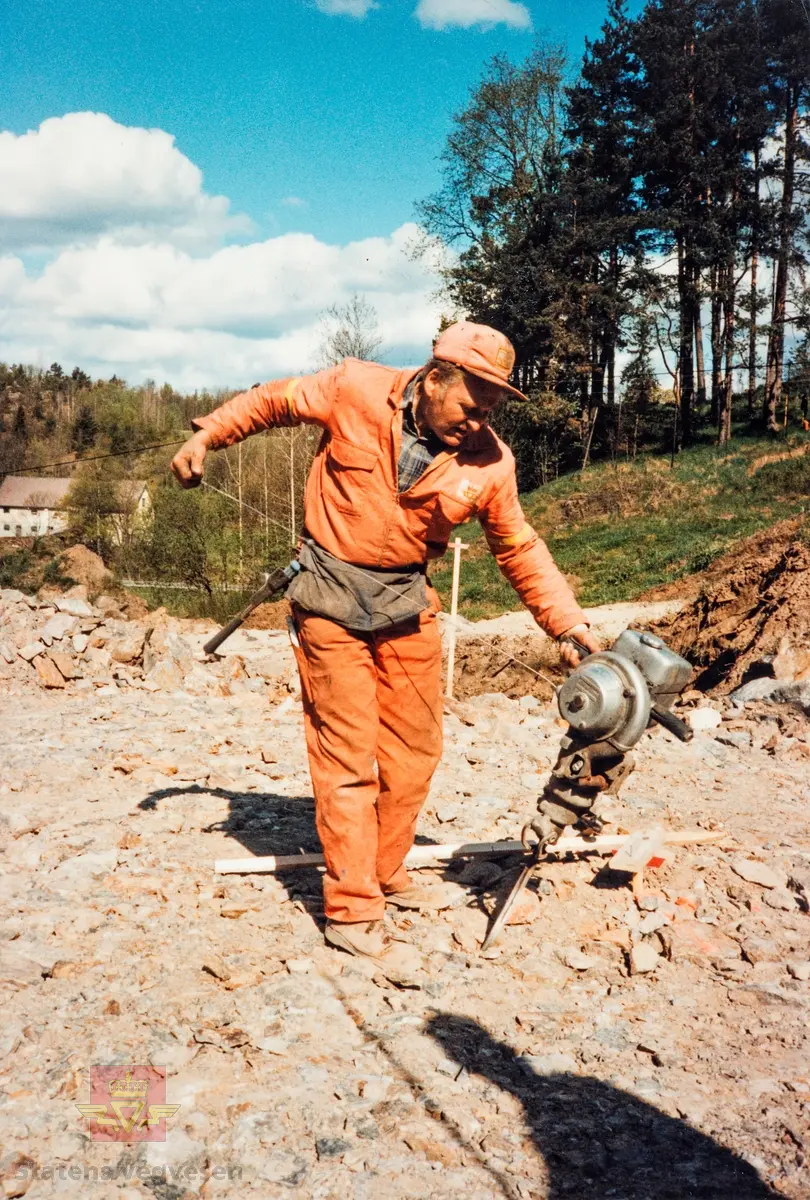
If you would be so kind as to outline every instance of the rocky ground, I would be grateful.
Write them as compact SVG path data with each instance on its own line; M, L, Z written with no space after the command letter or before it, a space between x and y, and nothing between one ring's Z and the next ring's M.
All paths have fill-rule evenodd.
M456 884L456 904L438 916L391 915L391 929L423 950L428 965L416 988L399 988L323 942L318 872L218 877L214 859L317 849L301 719L285 634L243 630L218 665L201 662L205 628L155 615L129 622L112 599L90 605L80 590L41 601L0 592L0 820L2 840L0 979L6 1017L0 1030L0 1170L5 1196L180 1197L514 1197L658 1200L810 1196L810 829L810 725L799 701L730 697L713 704L693 693L695 739L685 746L660 729L648 734L612 818L614 829L698 827L718 833L716 843L676 851L637 894L597 856L544 864L497 947L479 952L489 913L518 870L514 857L459 862L435 873ZM446 718L446 751L418 830L423 841L496 840L518 837L555 756L561 730L549 703L485 693L453 705ZM179 1105L164 1143L93 1142L76 1104L88 1102L90 1067L148 1063L167 1068L167 1102Z

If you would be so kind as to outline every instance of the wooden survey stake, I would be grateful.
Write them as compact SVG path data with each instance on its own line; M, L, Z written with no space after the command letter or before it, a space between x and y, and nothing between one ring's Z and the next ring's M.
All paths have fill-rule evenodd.
M503 854L526 854L526 848L520 840L496 842L415 845L406 857L405 865L414 867L425 866L457 858L480 856L496 857ZM278 870L325 866L323 855L314 853L296 855L270 856L216 861L214 868L217 874L244 873L272 873ZM548 856L567 853L593 853L608 855L619 849L632 836L627 834L599 835L589 838L578 835L563 835L545 851ZM665 845L680 845L703 844L719 840L725 835L721 832L699 830L669 831L664 836Z
M457 536L452 543L454 553L453 562L450 623L447 668L446 695L451 700L453 696L455 657L457 630L457 615L460 572L460 559L462 550L469 547Z

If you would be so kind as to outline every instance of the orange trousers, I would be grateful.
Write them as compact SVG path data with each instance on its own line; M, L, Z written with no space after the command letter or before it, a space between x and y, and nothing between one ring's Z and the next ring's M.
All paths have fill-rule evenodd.
M391 631L368 634L355 633L334 622L294 607L293 613L300 644L296 654L301 682L309 763L316 805L316 823L325 858L324 896L326 917L337 922L360 922L383 918L386 893L404 888L410 881L402 863L414 840L417 819L442 751L441 639L433 610Z

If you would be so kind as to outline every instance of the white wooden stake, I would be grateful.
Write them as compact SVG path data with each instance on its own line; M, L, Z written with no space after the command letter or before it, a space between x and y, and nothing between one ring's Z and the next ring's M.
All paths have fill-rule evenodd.
M462 542L460 538L456 537L453 542L453 567L451 601L451 619L449 635L446 692L446 696L452 700L453 694L455 658L457 627L457 616L461 550L466 549L467 545Z
M438 863L459 857L494 856L502 854L526 854L526 849L522 842L513 840L498 842L434 844L415 845L406 856L406 865L415 867ZM217 874L273 873L278 870L324 866L324 856L315 852L295 855L254 857L241 859L217 860L213 866ZM548 853L594 853L608 855L626 843L632 835L618 834L586 838L578 835L564 835L552 846L548 846ZM664 842L668 845L679 846L710 843L727 836L720 831L684 830L664 833Z

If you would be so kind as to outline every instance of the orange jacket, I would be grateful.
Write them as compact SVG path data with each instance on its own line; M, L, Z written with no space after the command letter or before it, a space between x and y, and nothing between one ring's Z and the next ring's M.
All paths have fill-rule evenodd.
M488 426L461 449L440 454L408 491L398 493L397 470L403 419L399 405L406 385L417 372L413 369L400 370L348 358L339 365L312 375L272 381L238 395L205 417L194 419L193 427L208 431L214 448L227 447L265 428L310 423L325 431L308 479L305 497L305 527L319 544L341 560L365 566L394 567L423 563L443 555L455 526L477 516L499 567L539 624L554 637L587 620L542 540L526 522L519 502L513 454Z

